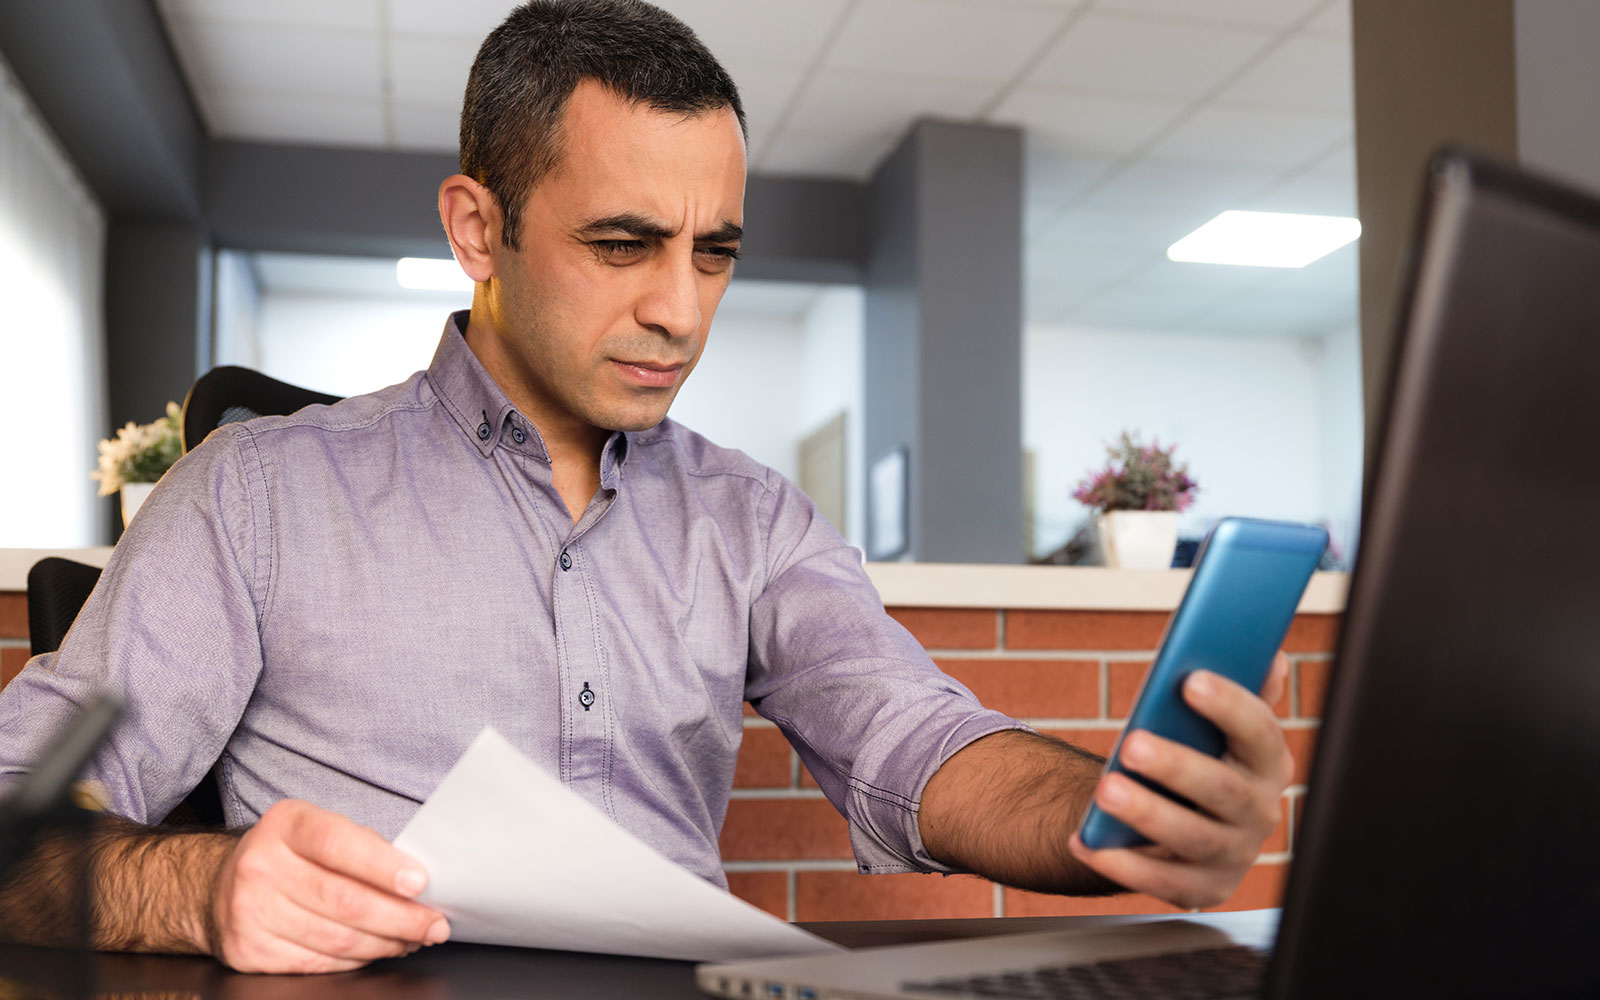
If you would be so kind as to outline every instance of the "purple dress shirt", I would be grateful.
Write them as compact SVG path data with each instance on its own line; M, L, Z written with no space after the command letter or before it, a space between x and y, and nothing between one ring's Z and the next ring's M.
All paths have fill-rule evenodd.
M887 615L857 556L795 485L739 452L720 448L668 419L649 431L612 434L601 459L601 488L575 525L554 487L541 435L509 401L462 340L466 312L451 317L429 370L377 393L221 428L166 476L134 521L59 653L36 657L0 695L0 786L16 777L93 691L106 688L126 701L126 716L85 776L105 784L113 810L139 822L159 821L215 763L228 824L248 825L277 800L296 796L394 836L486 724L611 817L689 870L725 886L717 840L727 807L746 699L783 730L831 802L845 815L861 871L948 870L925 853L916 824L922 786L944 760L977 737L1017 726L937 670L916 641Z

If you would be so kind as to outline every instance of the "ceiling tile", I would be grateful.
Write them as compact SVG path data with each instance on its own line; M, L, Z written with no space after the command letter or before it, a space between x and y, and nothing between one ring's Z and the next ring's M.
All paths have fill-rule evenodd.
M1322 12L1306 25L1306 30L1343 38L1348 40L1351 32L1351 10L1349 0L1331 0Z
M1263 29L1158 22L1094 13L1079 18L1029 74L1029 84L1068 88L1109 95L1152 96L1192 102L1222 82L1270 44L1271 34Z
M1272 336L1313 336L1351 327L1357 320L1357 301L1354 293L1311 296L1281 291L1269 283L1259 288L1220 300L1188 319L1186 326L1198 332L1230 333Z
M1019 73L1040 47L1070 16L1066 10L1040 7L1011 7L947 2L943 0L861 0L823 59L824 68L857 71L875 74L1007 82Z
M1167 161L1145 156L1097 185L1084 205L1109 209L1135 208L1148 212L1176 208L1195 209L1212 214L1231 207L1265 189L1279 174L1270 169Z
M1034 87L1021 87L1011 93L986 117L989 121L1019 125L1028 130L1049 135L1057 147L1067 152L1118 157L1131 153L1147 143L1183 113L1184 105L1177 102L1111 98L1078 92Z
M413 33L434 36L459 36L473 39L475 44L480 43L486 35L501 23L519 0L451 0L447 4L436 0L382 0L387 4L390 30L396 33Z
M1304 16L1325 0L1199 0L1100 0L1099 8L1164 17L1176 20L1198 20L1276 28L1287 26Z
M1104 328L1167 330L1187 329L1189 321L1195 314L1212 306L1228 293L1215 291L1185 295L1155 295L1136 281L1128 281L1093 296L1068 313L1065 318L1075 323Z
M378 36L373 33L302 28L227 25L204 22L174 22L171 37L195 89L251 93L316 94L349 98L380 98L381 86Z
M389 40L389 71L393 86L391 92L394 99L407 104L450 108L458 112L461 106L468 75L477 50L477 44L466 38L427 38L416 36L396 36Z
M1328 37L1307 35L1288 39L1219 95L1219 101L1353 114L1353 84L1351 51L1349 41Z
M1029 244L1043 247L1058 244L1138 250L1150 259L1165 253L1167 247L1214 216L1210 209L1186 209L1171 207L1159 211L1132 209L1118 210L1094 207L1077 207L1057 216L1051 223L1043 227Z
M394 129L394 146L404 150L456 153L459 148L459 111L451 109L395 104L391 113Z
M818 74L801 91L786 125L802 131L828 131L899 134L918 118L931 117L970 121L995 94L996 84L929 79L873 78L844 72Z
M1309 171L1289 178L1240 206L1255 210L1355 217L1356 213L1356 197L1353 177L1329 171Z
M309 27L354 28L375 31L380 27L380 0L342 0L330 3L326 0L275 0L267 4L259 0L158 0L158 9L170 19Z
M778 175L836 177L866 181L876 167L893 149L900 133L881 133L867 134L832 132L804 132L794 129L787 129L776 136L761 156L757 166L761 172Z
M1024 211L1041 222L1044 216L1052 215L1070 200L1076 198L1108 172L1115 162L1109 158L1086 156L1061 150L1050 137L1031 132L1024 132ZM1035 231L1030 223L1029 233Z
M685 21L719 61L745 63L774 63L797 67L811 66L821 52L846 6L845 0L806 0L802 2L753 2L749 0L659 0L659 5Z
M218 93L207 99L212 130L222 138L299 143L313 145L382 147L385 143L380 102L308 96L282 95L259 96L250 94Z
M785 110L797 93L804 78L804 71L792 67L728 61L725 65L738 88L750 133L750 149L760 150L779 123Z
M1152 154L1159 157L1274 168L1290 167L1305 163L1350 137L1353 127L1349 117L1306 112L1294 113L1214 105L1201 110L1153 148Z

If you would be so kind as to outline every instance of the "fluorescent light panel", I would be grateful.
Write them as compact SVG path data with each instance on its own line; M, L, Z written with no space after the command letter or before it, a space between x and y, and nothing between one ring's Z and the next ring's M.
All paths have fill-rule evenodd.
M1174 261L1285 268L1301 268L1356 240L1362 229L1357 218L1232 210L1224 212L1169 247L1166 256Z
M408 257L397 260L396 277L398 284L407 289L428 291L471 292L475 284L461 269L455 259L435 259Z

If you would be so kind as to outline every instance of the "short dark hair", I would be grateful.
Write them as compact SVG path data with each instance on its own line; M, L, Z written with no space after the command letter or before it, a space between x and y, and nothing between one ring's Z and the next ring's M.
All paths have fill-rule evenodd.
M469 75L460 121L460 171L483 184L498 201L504 219L502 242L513 250L518 248L522 208L531 187L560 161L563 112L580 80L593 79L620 96L656 109L695 116L725 107L732 108L747 139L743 107L732 79L688 26L675 17L641 0L532 0L514 9L482 43Z

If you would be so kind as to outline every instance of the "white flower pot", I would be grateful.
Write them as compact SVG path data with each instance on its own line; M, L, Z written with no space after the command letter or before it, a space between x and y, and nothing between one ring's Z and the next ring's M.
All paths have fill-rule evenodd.
M1165 569L1171 567L1177 543L1179 514L1174 511L1114 511L1101 514L1099 522L1099 536L1106 566L1129 569Z
M155 483L125 483L120 492L122 514L125 528L130 524L134 516L154 488Z

